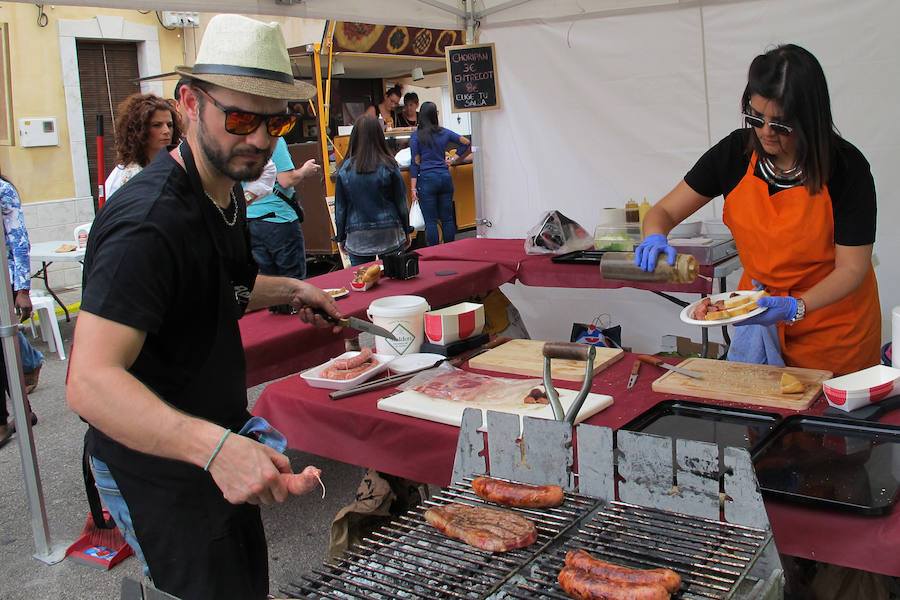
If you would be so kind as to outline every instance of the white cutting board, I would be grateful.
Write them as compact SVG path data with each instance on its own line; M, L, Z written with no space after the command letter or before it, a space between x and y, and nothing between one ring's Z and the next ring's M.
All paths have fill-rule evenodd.
M486 422L485 410L490 410L553 420L552 407L544 404L525 404L523 400L510 400L486 404L475 402L459 402L435 398L410 389L379 400L378 409L437 422L458 427L461 425L463 411L467 408L478 408L482 410L482 422ZM589 392L576 418L576 424L601 411L613 403L613 397ZM564 412L568 410L578 393L576 390L557 389Z

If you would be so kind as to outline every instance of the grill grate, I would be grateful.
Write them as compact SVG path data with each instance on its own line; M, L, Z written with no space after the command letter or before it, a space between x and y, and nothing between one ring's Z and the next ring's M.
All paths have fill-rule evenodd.
M768 531L703 519L612 501L600 510L589 522L557 548L540 556L525 581L516 582L514 589L509 590L508 597L525 599L566 598L555 578L564 565L566 552L580 547L601 559L624 566L643 569L663 567L672 569L682 577L682 588L675 597L686 599L731 599L739 585L771 539Z
M457 483L443 490L433 498L370 535L361 543L346 552L336 564L327 564L313 570L313 574L280 590L287 597L318 599L357 599L377 600L392 598L454 599L485 598L564 533L573 528L598 507L600 501L583 495L567 493L562 506L549 509L510 509L534 521L538 531L538 541L526 548L503 553L493 553L477 549L439 533L424 520L424 511L433 506L453 502L491 506L475 496L468 477L464 483Z

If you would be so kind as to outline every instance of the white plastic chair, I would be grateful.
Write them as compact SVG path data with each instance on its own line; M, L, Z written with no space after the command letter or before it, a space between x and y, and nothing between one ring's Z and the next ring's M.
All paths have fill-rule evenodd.
M36 316L39 322L42 339L48 344L50 352L57 352L60 360L65 360L65 354L58 322L55 311L55 304L53 298L47 295L43 295L39 292L31 291L29 295L31 299L33 310L31 319L32 333L34 335L34 320Z
M86 246L87 240L92 223L91 222L82 224L75 227L73 233L74 239L79 248L83 248Z

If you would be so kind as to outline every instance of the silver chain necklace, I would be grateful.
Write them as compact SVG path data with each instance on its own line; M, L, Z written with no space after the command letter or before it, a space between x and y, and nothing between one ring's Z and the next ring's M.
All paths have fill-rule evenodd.
M226 226L231 227L235 225L238 214L237 201L234 192L234 187L232 186L230 197L231 205L234 206L234 214L230 223L227 218L224 211L210 194L203 188L201 182L201 186L206 196L213 204L220 214ZM176 150L183 163L184 159L179 145Z
M760 170L767 182L776 187L784 189L796 186L802 184L804 180L804 175L802 167L796 165L791 168L786 170L782 170L777 167L769 157L763 156L759 162L760 166Z
M216 208L220 214L226 226L231 227L235 225L238 214L237 203L234 192L232 187L230 198L232 207L234 205L234 214L230 222L227 218L224 211L210 194L204 189L204 193Z

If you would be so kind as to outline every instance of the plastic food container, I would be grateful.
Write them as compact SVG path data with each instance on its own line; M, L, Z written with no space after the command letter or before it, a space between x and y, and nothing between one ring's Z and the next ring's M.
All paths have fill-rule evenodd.
M300 375L311 387L341 390L354 386L360 383L364 382L387 369L389 364L397 356L375 353L373 354L373 358L378 362L377 366L364 372L353 379L341 380L329 379L321 377L322 372L336 360L343 358L350 358L359 354L359 351L348 351L322 364L304 371Z
M595 228L594 241L594 246L597 251L608 251L629 252L633 250L635 243L640 241L640 226L636 225L628 226L625 225L621 226L598 226Z
M458 304L425 313L425 334L430 343L445 345L480 334L483 330L485 324L484 309L483 304L464 302Z
M883 400L900 392L897 388L900 380L900 369L882 365L878 365L857 372L823 381L823 390L829 405L848 412L857 408Z

